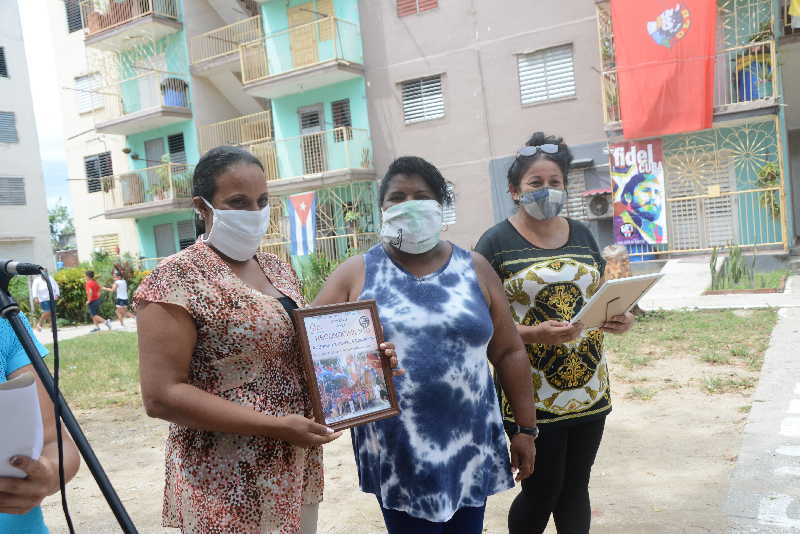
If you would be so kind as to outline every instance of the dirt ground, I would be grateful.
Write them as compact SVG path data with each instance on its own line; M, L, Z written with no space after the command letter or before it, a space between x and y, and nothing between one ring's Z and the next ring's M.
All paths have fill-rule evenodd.
M614 410L607 420L605 435L592 476L593 533L726 533L727 520L721 509L727 493L729 475L734 465L752 389L709 394L702 389L702 377L736 371L740 377L743 370L723 365L713 366L689 356L657 359L649 365L628 369L611 361ZM177 532L159 527L163 477L163 445L167 424L147 418L142 410L115 408L76 413L96 452L141 533ZM374 497L359 492L349 438L346 434L325 449L325 502L320 506L319 534L374 534L385 532ZM85 465L69 488L68 495L76 530L85 534L119 532L115 522ZM518 490L511 490L489 499L484 532L506 533L506 512ZM46 519L54 533L66 533L58 498L49 498L44 507ZM754 380L758 373L750 372L749 376Z

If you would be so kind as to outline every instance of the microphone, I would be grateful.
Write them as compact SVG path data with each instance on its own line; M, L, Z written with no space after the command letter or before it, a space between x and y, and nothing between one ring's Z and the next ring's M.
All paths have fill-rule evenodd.
M14 260L6 260L0 259L0 273L5 273L11 275L40 275L44 269L43 267L35 264L16 261Z

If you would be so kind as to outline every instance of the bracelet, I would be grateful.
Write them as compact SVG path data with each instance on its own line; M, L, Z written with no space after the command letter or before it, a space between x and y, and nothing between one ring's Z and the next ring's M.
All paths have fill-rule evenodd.
M522 434L531 435L535 441L538 438L539 432L538 426L528 427L522 426L514 422L504 421L504 425L506 429L510 436L522 433Z

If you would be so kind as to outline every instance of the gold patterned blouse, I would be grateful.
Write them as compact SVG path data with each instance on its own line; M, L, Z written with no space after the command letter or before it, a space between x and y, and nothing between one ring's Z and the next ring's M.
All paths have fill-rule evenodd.
M535 246L518 233L507 219L485 232L475 248L488 259L502 280L514 319L518 324L534 326L548 320L569 321L599 288L605 265L595 240L588 229L578 221L569 220L570 234L566 245L558 249L542 249ZM584 332L581 337L573 342L559 345L530 344L526 346L531 366L538 423L553 423L578 419L602 417L611 410L608 371L603 349L603 332L593 329ZM506 420L513 420L513 413L507 399L500 389L500 399L503 416Z

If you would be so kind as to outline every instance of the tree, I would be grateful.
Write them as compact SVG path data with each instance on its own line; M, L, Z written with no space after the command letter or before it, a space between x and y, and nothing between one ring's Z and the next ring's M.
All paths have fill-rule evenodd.
M75 248L72 242L75 232L73 222L68 207L61 202L63 201L59 198L58 203L48 210L48 214L51 243L53 250L61 250Z

